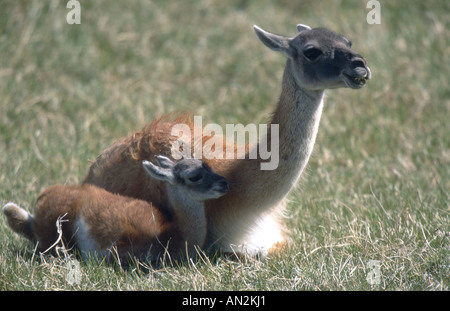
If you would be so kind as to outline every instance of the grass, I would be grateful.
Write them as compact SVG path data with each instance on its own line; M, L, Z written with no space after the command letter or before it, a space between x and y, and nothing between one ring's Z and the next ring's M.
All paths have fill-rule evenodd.
M265 259L246 259L239 262L207 257L193 263L147 270L142 264L127 270L99 262L80 262L81 282L70 283L72 255L66 254L57 258L36 253L32 245L10 231L4 217L0 217L0 290L409 290L449 290L450 276L449 224L450 130L449 51L450 4L446 1L381 1L381 25L367 25L365 1L209 1L123 1L111 4L107 1L81 1L81 25L67 25L65 1L6 0L0 2L0 166L0 205L14 201L31 211L38 192L53 184L75 184L82 181L92 159L115 140L140 128L155 117L176 110L191 110L211 123L262 123L274 107L280 91L284 57L266 49L256 38L251 27L253 23L276 33L294 35L296 23L327 27L350 37L355 49L367 58L374 77L363 90L344 89L329 91L313 156L297 188L289 195L288 224L292 240L290 248L278 255ZM370 285L366 277L374 270L368 266L370 259L380 263L380 284Z

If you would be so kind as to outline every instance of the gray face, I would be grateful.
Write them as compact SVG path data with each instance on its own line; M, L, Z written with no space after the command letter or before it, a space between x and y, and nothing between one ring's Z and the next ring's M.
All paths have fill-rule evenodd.
M351 42L345 37L323 28L318 28L312 29L304 25L297 25L299 32L293 37L288 37L276 35L265 31L255 25L255 31L259 38L265 45L273 50L281 52L288 57L290 69L298 86L308 90L320 90L344 87L348 87L356 89L364 86L367 80L371 78L371 73L365 59L351 48Z
M176 163L164 156L155 156L159 166L157 166L147 161L143 161L143 166L147 173L156 179L166 181L170 184L176 187L182 187L183 191L194 200L199 201L221 197L229 191L228 183L225 178L214 173L208 165L199 159L183 159Z
M227 193L229 188L226 179L223 177L214 173L208 165L202 161L197 159L183 159L178 162L173 169L173 173L178 185L184 185L188 187L190 191L196 193L195 196L203 195L204 199L210 199L219 197Z
M295 56L293 59L294 74L300 85L306 86L310 89L327 89L343 87L348 87L356 89L365 85L367 79L370 79L371 73L366 64L366 60L356 52L351 49L351 42L343 36L323 28L314 28L316 29L306 30L301 32L291 40L290 46L295 50Z

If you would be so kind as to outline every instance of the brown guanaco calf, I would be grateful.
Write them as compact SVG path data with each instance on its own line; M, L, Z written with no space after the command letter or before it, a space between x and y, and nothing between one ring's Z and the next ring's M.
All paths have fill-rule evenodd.
M207 230L204 204L205 200L221 197L228 191L228 184L225 178L214 173L207 164L197 159L183 159L176 163L163 156L156 156L159 167L147 161L142 162L144 170L155 179L165 182L168 199L167 206L156 206L149 202L112 193L92 185L70 186L55 185L43 191L37 199L33 216L14 203L8 203L2 208L12 230L37 243L39 250L44 251L52 247L58 239L57 223L59 219L62 231L62 237L69 247L73 246L79 250L84 258L93 255L97 258L110 258L113 248L120 259L126 259L130 256L153 261L167 251L172 258L179 258L186 255L195 256L197 247L202 248L205 242Z

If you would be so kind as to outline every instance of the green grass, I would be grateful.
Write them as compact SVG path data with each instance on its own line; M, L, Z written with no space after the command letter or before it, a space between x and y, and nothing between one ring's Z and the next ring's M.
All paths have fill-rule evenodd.
M292 240L291 247L279 255L261 260L251 259L235 262L222 258L208 258L176 267L168 265L153 270L141 265L125 270L104 263L81 262L81 283L72 285L68 282L70 254L57 258L33 252L33 246L9 230L4 217L0 216L0 290L84 289L89 290L449 290L450 270L449 216L450 162L450 93L449 89L450 39L450 5L448 1L381 1L381 25L367 25L366 1L356 1L158 1L81 1L81 25L67 25L65 1L5 0L0 3L0 205L13 200L31 211L37 194L52 184L75 184L82 181L92 159L115 140L136 131L156 116L175 110L189 110L204 117L204 123L262 123L274 107L280 91L284 58L264 47L253 34L252 25L256 24L272 32L293 35L297 23L326 27L349 36L355 49L367 58L374 77L361 91L345 89L329 91L313 156L297 188L289 195L288 224ZM379 260L381 279L379 286L367 283L369 260Z

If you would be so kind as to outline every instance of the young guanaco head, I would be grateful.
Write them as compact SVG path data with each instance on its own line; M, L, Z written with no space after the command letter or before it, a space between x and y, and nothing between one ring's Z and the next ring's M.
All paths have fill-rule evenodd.
M218 198L226 194L229 188L227 180L223 177L214 173L210 167L204 162L198 159L183 159L175 163L170 159L164 156L159 155L155 157L159 167L148 161L143 161L143 167L150 175L156 179L168 182L170 186L177 187L182 187L184 195L189 196L189 199L196 201L201 201Z

